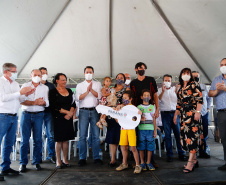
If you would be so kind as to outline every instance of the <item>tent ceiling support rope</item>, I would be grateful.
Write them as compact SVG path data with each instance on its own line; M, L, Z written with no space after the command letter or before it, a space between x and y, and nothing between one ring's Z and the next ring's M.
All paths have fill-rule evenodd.
M110 59L110 77L112 77L113 73L112 65L113 67L112 60L112 0L109 0L109 45Z
M193 55L191 51L188 48L174 28L164 13L161 8L156 1L157 0L150 0L156 9L157 11L165 22L174 35L177 39L181 45L197 66L207 79L210 83L211 81L209 77L203 69L199 63Z
M68 0L65 4L58 16L57 16L55 20L47 31L43 38L42 39L32 53L25 64L23 66L19 72L18 75L18 77L29 62L30 60L41 45L42 43L45 39L49 32L51 31L55 24L62 14L71 1L72 0Z

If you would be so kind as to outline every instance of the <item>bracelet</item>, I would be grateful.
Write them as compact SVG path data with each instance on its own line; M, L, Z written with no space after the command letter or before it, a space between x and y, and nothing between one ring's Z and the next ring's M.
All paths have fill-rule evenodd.
M201 111L194 111L197 113L201 114Z

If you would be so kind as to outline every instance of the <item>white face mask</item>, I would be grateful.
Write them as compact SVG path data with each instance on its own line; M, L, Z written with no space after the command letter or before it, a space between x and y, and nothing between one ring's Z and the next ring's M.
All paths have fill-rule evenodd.
M171 82L164 82L164 83L166 87L166 88L170 88L171 86Z
M222 74L226 74L226 66L222 66L221 68L220 66L220 70Z
M13 81L15 81L17 78L17 73L11 73L11 77L8 77Z
M184 80L182 81L189 81L191 77L192 76L185 74L187 75L182 75L182 77L180 77Z
M89 74L85 74L85 79L88 80L92 80L93 76L93 74L87 73Z
M49 75L45 74L43 75L42 76L42 80L45 81L47 80L48 76Z
M126 85L129 85L131 81L132 80L127 79L125 82Z
M38 76L34 76L36 77L32 77L32 81L35 83L39 83L41 80L42 79Z

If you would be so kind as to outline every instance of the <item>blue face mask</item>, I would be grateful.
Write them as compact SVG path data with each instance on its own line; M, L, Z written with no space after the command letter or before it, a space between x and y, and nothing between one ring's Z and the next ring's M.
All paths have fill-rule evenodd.
M124 105L128 105L129 104L129 100L127 100L123 98L123 103Z
M120 85L124 83L124 81L120 79L117 79L116 82L116 84Z
M145 102L149 102L150 98L151 97L144 97L143 100Z

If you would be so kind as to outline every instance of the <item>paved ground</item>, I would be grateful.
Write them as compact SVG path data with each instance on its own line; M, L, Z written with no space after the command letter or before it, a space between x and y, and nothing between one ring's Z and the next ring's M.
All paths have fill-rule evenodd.
M224 172L217 170L217 167L224 164L223 157L223 152L222 145L218 143L214 142L213 138L210 133L210 138L208 139L208 143L211 149L211 159L199 159L200 167L193 172L189 174L185 174L182 172L182 168L185 163L178 160L175 153L174 161L170 163L166 162L166 157L164 151L162 150L163 155L160 159L158 156L158 152L157 150L156 161L160 167L155 171L146 171L139 174L133 174L133 169L131 168L125 171L117 172L113 169L108 167L107 164L109 161L109 153L104 153L104 166L98 166L94 165L91 158L88 159L88 164L84 167L78 167L77 164L78 158L72 158L70 162L72 165L71 167L59 170L55 170L55 165L45 161L41 164L43 171L35 171L29 163L28 167L29 169L27 173L20 174L19 176L13 177L9 176L5 177L6 181L0 183L2 185L33 185L44 184L53 185L88 184L156 184L226 184L226 172ZM18 169L19 165L18 161L12 163L12 168ZM131 165L135 162L132 161L128 161Z

